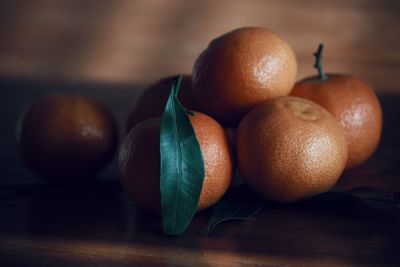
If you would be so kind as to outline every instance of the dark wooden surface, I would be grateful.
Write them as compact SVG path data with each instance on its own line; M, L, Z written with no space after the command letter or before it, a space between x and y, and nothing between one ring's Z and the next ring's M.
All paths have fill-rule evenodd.
M101 174L96 183L55 186L47 185L23 170L16 157L14 127L20 110L38 96L55 91L64 91L93 95L107 103L114 111L122 127L131 100L137 90L136 84L98 84L54 82L14 79L0 79L1 96L0 103L1 124L0 131L0 266L400 266L400 213L398 208L377 202L337 199L291 205L270 205L257 218L244 222L227 223L218 228L213 236L207 236L206 225L211 212L205 211L197 215L185 234L179 238L162 235L160 220L137 209L135 204L120 190L114 164ZM380 95L385 116L384 133L380 148L370 161L358 169L346 173L339 184L343 190L364 185L390 192L400 192L399 154L400 150L398 117L400 110L398 104L400 95Z

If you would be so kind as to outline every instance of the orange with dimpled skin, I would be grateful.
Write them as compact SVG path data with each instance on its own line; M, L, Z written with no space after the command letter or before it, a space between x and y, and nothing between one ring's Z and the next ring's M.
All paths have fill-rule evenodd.
M224 125L235 127L244 115L258 104L268 99L289 94L295 81L297 70L297 62L292 48L276 33L267 29L256 27L243 27L227 33L213 40L197 59L194 65L192 73L193 93L197 103L197 109L211 116Z
M332 115L320 106L311 101L296 97L286 96L265 101L247 114L240 124L237 131L237 153L239 169L245 182L252 188L262 194L267 198L275 201L287 203L296 201L330 190L337 181L344 170L348 154L346 140L338 123Z
M168 76L168 77L161 79L144 90L139 96L135 98L130 109L126 125L127 132L136 125L145 120L159 117L163 114L171 89L173 81L176 76ZM182 81L179 93L179 99L185 108L191 110L196 108L192 94L191 75L184 75Z
M160 177L160 118L145 121L139 124L129 131L122 144L119 153L119 162L120 180L123 187L128 194L143 208L155 214L160 214L161 210ZM188 116L192 124L202 152L205 166L205 176L198 206L198 210L206 208L214 204L219 200L229 187L233 175L234 163L231 146L228 135L220 124L210 117L196 111L193 116Z
M40 98L25 110L20 118L17 127L18 150L20 158L26 167L36 175L51 181L78 179L92 177L110 162L116 149L118 136L116 121L108 107L92 98L81 96L70 96L59 94L51 94Z
M317 58L316 68L319 68L320 75L304 79L296 84L292 90L291 95L308 99L317 103L327 110L339 121L347 140L349 151L349 155L346 169L349 169L362 163L370 157L376 149L380 141L382 128L382 110L378 99L374 92L369 86L359 79L353 76L344 74L331 74L325 75L319 62L323 48L322 44L316 54Z

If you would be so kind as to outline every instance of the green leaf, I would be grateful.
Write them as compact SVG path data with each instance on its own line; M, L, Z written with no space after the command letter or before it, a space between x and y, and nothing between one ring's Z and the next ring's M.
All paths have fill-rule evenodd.
M366 201L372 201L386 203L390 206L395 206L400 207L400 193L388 194L373 188L362 187L346 191L329 191L303 200L292 204L294 207L299 206L304 206L310 208L319 208L324 211L331 210L337 210L344 214L350 213L354 214L355 210L361 215L365 215L370 210L365 210ZM245 185L229 190L225 195L214 207L212 216L209 221L207 229L209 235L213 234L218 226L225 222L235 220L246 220L256 215L264 209L270 202L257 194Z
M166 107L161 119L160 138L160 182L161 200L163 229L166 234L175 235L181 235L185 230L191 221L197 209L198 204L205 174L203 156L192 125L188 117L188 111L185 109L177 98L182 76L178 76L175 80L172 86L171 92L167 102Z
M246 186L244 185L232 189L227 192L218 203L214 206L213 210L213 214L209 221L207 229L209 235L213 234L217 226L225 222L235 220L246 220L254 216L263 210L269 202L264 198L256 193Z

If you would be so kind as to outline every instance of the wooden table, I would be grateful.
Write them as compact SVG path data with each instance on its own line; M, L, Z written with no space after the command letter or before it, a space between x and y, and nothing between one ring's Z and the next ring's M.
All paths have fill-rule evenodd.
M0 101L1 126L0 135L0 266L201 266L400 266L400 208L375 201L338 199L300 203L293 205L269 205L255 218L242 222L229 222L218 227L214 235L208 237L206 227L211 211L207 210L198 214L185 234L180 237L170 237L162 234L160 220L140 210L121 190L117 181L115 162L101 175L96 183L53 186L45 184L22 169L16 155L14 131L15 123L22 108L34 99L43 94L56 91L94 95L108 104L117 116L121 129L130 103L139 85L131 84L92 84L10 79L0 79L1 96ZM400 95L380 95L384 113L384 125L383 138L378 151L370 161L358 169L345 173L338 187L344 190L362 185L377 188L389 192L400 192L399 143L400 129L398 122Z

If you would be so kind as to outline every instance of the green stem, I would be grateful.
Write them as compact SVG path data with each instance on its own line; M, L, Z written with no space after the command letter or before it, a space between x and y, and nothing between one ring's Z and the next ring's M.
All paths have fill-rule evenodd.
M314 53L314 55L316 58L316 60L314 66L318 71L319 73L319 80L322 81L327 80L328 78L328 77L323 70L322 64L321 63L323 51L324 45L325 44L321 43L318 48L317 52Z
M174 97L175 97L177 102L181 105L187 115L189 115L194 116L194 112L184 107L180 101L178 97L181 85L182 79L183 79L183 75L179 75L175 77L173 83L173 89L172 87Z
M172 88L174 97L176 97L177 99L181 85L182 79L183 79L183 75L179 75L174 78Z

